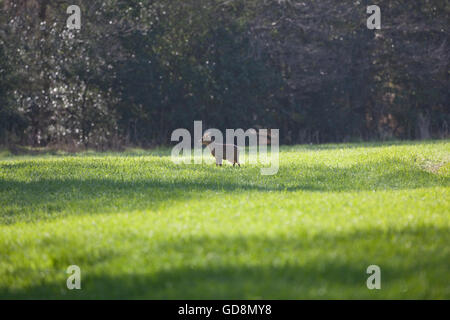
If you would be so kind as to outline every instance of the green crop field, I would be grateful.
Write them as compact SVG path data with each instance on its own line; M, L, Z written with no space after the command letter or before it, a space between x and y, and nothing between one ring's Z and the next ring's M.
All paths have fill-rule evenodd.
M134 150L118 153L45 154L14 156L5 151L0 154L0 298L75 299L107 298L194 299L294 299L343 298L382 299L389 298L450 299L450 140L421 142L403 142L280 147L280 171L275 176L262 176L258 165L243 165L240 169L227 166L217 168L212 164L178 165L171 162L169 148L149 151ZM381 270L381 290L369 290L366 285L368 265L378 265ZM74 264L81 268L81 290L67 290L67 267Z

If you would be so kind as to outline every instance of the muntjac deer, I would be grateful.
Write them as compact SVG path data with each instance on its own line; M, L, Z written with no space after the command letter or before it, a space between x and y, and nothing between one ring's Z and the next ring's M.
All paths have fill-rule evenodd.
M222 160L227 160L235 166L237 164L240 168L239 157L239 150L237 146L233 144L219 144L212 140L211 136L207 133L205 133L202 138L202 144L206 146L210 149L212 156L214 156L216 160L216 166L222 166ZM215 150L222 150L221 154Z

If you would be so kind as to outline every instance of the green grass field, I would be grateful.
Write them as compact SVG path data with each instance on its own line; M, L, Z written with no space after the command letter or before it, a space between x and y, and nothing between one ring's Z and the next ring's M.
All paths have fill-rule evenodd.
M122 153L98 153L15 156L0 152L0 298L75 299L108 298L205 299L294 299L343 298L382 299L389 298L450 299L450 140L424 142L405 142L281 147L279 173L274 176L261 176L258 165L246 165L239 169L228 166L217 168L213 164L193 165L174 165L170 159L170 150L141 151L133 150ZM368 290L366 268L373 264L381 267L381 290ZM68 290L66 268L74 264L81 268L81 290Z

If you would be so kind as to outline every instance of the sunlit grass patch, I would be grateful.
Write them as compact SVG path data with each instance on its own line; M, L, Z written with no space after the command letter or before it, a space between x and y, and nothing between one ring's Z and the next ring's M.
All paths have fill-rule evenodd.
M170 161L170 148L156 151L130 150L121 153L99 153L16 157L8 155L0 163L0 297L9 298L343 298L450 298L448 267L450 256L450 180L448 161L450 145L449 141L432 141L425 143L345 144L281 147L280 170L276 176L262 176L257 165L216 168L214 164L176 165ZM73 264L80 266L82 273L82 290L69 291L66 287L67 267ZM379 265L382 271L382 290L368 290L366 268L372 264ZM427 169L427 163L444 163L435 173Z

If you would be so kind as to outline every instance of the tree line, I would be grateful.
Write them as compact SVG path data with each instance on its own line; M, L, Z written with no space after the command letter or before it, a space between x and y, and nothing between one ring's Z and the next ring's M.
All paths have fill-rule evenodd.
M0 0L0 144L105 149L132 145L144 147L169 144L171 132L178 128L193 128L193 120L202 120L207 128L280 128L280 142L284 144L371 140L445 138L449 136L450 113L449 102L449 66L450 56L448 21L450 6L447 0L409 1L405 0L355 1L312 0L308 1L270 0L120 0L98 1ZM381 8L381 30L368 30L366 8L374 3ZM81 30L67 29L67 7L74 4L81 8Z

